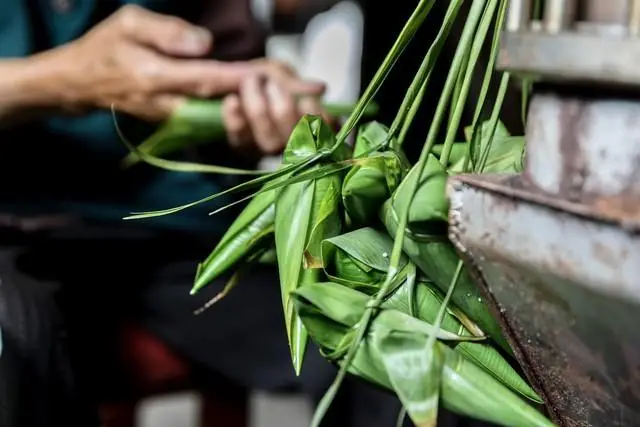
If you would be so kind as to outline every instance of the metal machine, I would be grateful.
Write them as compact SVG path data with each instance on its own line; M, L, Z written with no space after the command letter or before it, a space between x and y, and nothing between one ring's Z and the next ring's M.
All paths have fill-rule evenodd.
M526 126L527 145L525 173L514 176L462 176L449 180L451 238L469 265L503 327L526 374L543 397L553 420L560 426L640 426L640 200L640 0L546 0L542 20L532 20L531 0L511 0L498 63L501 69L537 79Z

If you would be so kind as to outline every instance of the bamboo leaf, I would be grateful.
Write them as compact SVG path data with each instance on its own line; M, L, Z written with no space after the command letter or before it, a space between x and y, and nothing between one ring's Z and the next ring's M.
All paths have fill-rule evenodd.
M453 168L459 173L463 172L463 164L468 150L466 142L457 142L453 144L451 153L450 154L447 169L449 172ZM444 146L443 144L434 145L432 152L436 156L440 157L442 154Z
M226 133L222 113L222 102L218 100L211 100L191 99L182 103L160 128L123 159L122 166L129 167L143 160L142 156L162 156L185 148L192 145L224 139Z
M483 173L515 173L521 171L521 160L525 145L525 139L521 136L511 136L502 122L498 121L497 125L493 134L493 139L490 143L491 129L491 123L485 120L476 131L478 134L478 142L472 145L473 149L472 154L476 159L471 158L475 165L481 162L480 155L486 150L488 150L487 159L483 169ZM465 128L465 134L469 141L473 134L473 128L470 126Z
M524 397L536 403L543 403L543 401L531 387L505 359L498 351L489 344L481 343L460 342L454 347L459 353L482 369L503 384Z
M409 257L433 282L442 292L446 292L450 284L450 280L454 273L460 260L453 246L448 240L442 241L420 241L407 234L403 240L403 250ZM508 352L512 352L504 339L499 326L489 311L478 289L465 267L462 272L457 286L451 301L458 307L472 320L495 341ZM398 220L390 198L382 208L382 220L391 236L395 236L398 228Z
M223 141L226 137L226 130L222 110L222 100L190 99L182 103L160 128L144 141L121 162L124 167L130 167L142 160L146 161L151 158L155 158L176 152L195 145ZM356 105L337 103L325 103L324 107L328 114L335 116L344 116L352 113ZM365 109L363 116L370 116L377 113L379 107L372 102ZM165 163L165 165L179 163L177 162Z
M304 252L304 264L305 268L322 268L321 243L328 236L334 236L339 234L342 226L338 210L340 177L334 175L328 179L316 180L317 192L314 196L314 205L313 210L314 216L310 233ZM326 184L327 188L320 188Z
M399 154L390 150L383 151L387 155L374 157L376 147L388 146L390 139L388 127L376 122L371 122L361 126L356 140L354 152L355 156L369 156L372 160L353 166L345 178L342 187L342 200L349 219L356 224L367 224L374 220L381 205L397 187L405 172L405 168Z
M304 303L312 305L331 320L345 326L352 327L357 324L366 310L367 296L342 285L331 282L306 283L294 292L294 298ZM384 309L379 312L376 318L390 330L405 332L415 332L428 335L435 333L438 339L446 341L472 341L478 338L469 335L463 336L442 330L436 332L432 325L396 310Z
M412 302L415 306L416 317L419 319L429 323L434 323L436 319L436 315L443 301L443 298L440 292L432 288L431 285L424 282L417 282L413 288L404 284L400 286L390 295L385 300L382 307L394 309L404 313L410 313L410 308L409 303ZM453 315L449 314L443 319L442 328L445 330L460 335L474 336L481 339L486 337L483 333L477 334L469 332ZM411 291L413 294L413 302L410 298Z
M318 283L308 283L300 287L294 292L293 297L303 305L310 305L314 307L326 317L332 321L344 326L350 328L358 322L364 310L368 300L368 296L332 282L320 282Z
M448 210L449 206L446 191L447 174L445 169L434 155L430 154L427 161L417 186L417 190L411 202L412 196L410 189L415 185L418 178L418 168L414 166L392 196L394 211L401 212L410 204L408 220L411 228L415 228L417 223L434 222L440 221L444 222L448 221Z
M503 426L542 427L550 427L555 425L525 401L521 399L514 393L472 362L454 351L448 352L443 374L442 388L443 402L445 407L458 413Z
M275 195L272 191L258 195L249 203L232 224L212 252L203 263L199 265L198 271L191 294L195 293L224 273L251 254L267 239L273 236L275 216Z
M277 255L275 249L275 242L271 242L273 244L269 245L269 249L265 250L258 260L259 264L277 265Z
M334 250L343 254L349 257L344 259L346 261L357 262L363 269L374 270L384 273L386 273L389 267L389 257L393 246L393 242L387 234L370 227L364 227L359 229L329 238L324 240L322 244L323 248L323 259L326 264ZM402 257L399 267L401 270L408 261L406 257Z
M124 218L125 220L149 218L173 214L192 207L215 200L217 198L242 191L267 183L273 184L271 188L266 188L268 185L257 193L261 193L288 184L286 180L273 183L276 179L299 172L309 167L322 158L326 156L326 152L316 154L298 163L282 167L275 171L265 175L255 178L231 188L203 198L189 203L174 207L161 210L153 211L132 213L130 216ZM336 165L326 165L330 167Z
M426 350L427 336L414 333L391 331L387 335L376 334L377 342L374 344L384 364L391 384L414 424L418 427L435 427L437 423L441 376L445 360L441 347L436 346Z
M317 282L322 275L320 259L321 241L340 232L340 213L338 209L338 190L341 185L341 176L334 174L323 177L284 186L278 193L276 203L275 235L281 290L285 320L294 369L299 373L302 363L307 339L307 335L290 299L291 293L304 284ZM305 116L299 122L293 131L283 157L283 164L292 164L334 146L335 138L329 127L319 117ZM336 160L342 160L351 154L344 150L337 150L331 156Z
M541 399L529 385L499 352L489 344L473 342L460 342L454 346L455 349L481 367L499 381L530 400L541 403ZM384 302L382 308L392 308L404 313L410 313L408 293L413 291L416 308L416 317L430 324L436 324L436 315L443 303L443 298L440 292L423 282L418 282L413 289L405 284L397 288ZM452 313L459 309L449 304L447 308L447 312L442 320L442 329L460 336L475 336L481 338L485 336L474 322L471 330L467 329Z
M503 426L544 427L554 426L551 422L507 387L457 350L460 345L479 345L471 342L454 343L455 350L436 342L437 351L443 353L445 360L441 382L441 398L444 406L456 412ZM362 294L334 283L317 283L300 287L294 294L296 309L314 341L328 353L332 352L344 358L344 351L335 352L338 347L343 347L356 338L350 333L359 320L368 299ZM373 321L368 333L358 345L351 364L347 368L348 372L387 389L395 389L390 378L395 373L387 371L383 355L376 344L395 331L398 324L396 318L382 315L389 312L400 313L395 310L383 309ZM417 328L412 325L400 328L400 336L418 334L424 337L434 331L433 327ZM416 382L413 386L419 389L426 378L416 369L411 377ZM421 322L409 316L399 314L416 322ZM343 367L343 359L338 359L338 363ZM408 382L409 375L402 375ZM405 390L413 385L407 384ZM403 347L396 347L400 352Z
M162 169L180 172L221 174L244 175L262 175L266 173L258 170L247 170L222 166L169 160L159 158L135 147L126 137L118 125L115 108L113 105L111 109L116 132L121 141L130 152L134 159L143 161L151 165ZM166 130L164 126L160 131L159 138L164 138L163 135L174 132L170 129L174 127L184 134L185 138L189 136L190 127L179 125L165 125L170 127ZM197 131L194 132L197 138Z

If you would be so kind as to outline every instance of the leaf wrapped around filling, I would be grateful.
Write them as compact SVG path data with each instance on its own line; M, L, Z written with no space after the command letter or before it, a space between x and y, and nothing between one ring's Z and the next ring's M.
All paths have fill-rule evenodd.
M342 176L339 172L328 175L286 185L278 191L276 201L275 226L275 240L285 321L292 359L296 373L300 372L307 341L307 336L303 326L295 312L289 295L303 284L318 282L322 276L321 247L322 240L339 234L341 230L341 214L339 206ZM335 138L330 128L319 117L305 116L298 123L292 133L283 156L283 165L289 165L322 151L328 150L335 144ZM348 159L350 153L341 148L334 153L331 161Z
M350 373L396 392L418 425L426 425L422 416L429 417L429 411L438 400L437 391L444 406L461 414L505 426L534 427L550 427L554 425L533 407L456 348L464 343L464 338L441 330L436 332L438 340L434 350L438 354L427 354L427 338L435 330L430 324L390 308L383 307L373 321L366 337L359 345L356 355L348 369ZM294 293L296 309L311 337L319 345L326 356L339 364L353 337L356 324L360 319L369 300L367 295L335 283L306 284ZM434 380L433 375L440 375L440 381ZM449 347L445 342L454 345Z
M394 243L387 234L368 227L357 230L327 239L323 243L323 261L330 266L326 275L335 282L369 295L379 292L389 266L389 255ZM428 323L434 323L439 309L443 302L443 295L430 283L415 276L415 266L406 257L402 257L396 284L385 297L383 307L394 309L413 316ZM455 343L455 348L504 384L526 397L538 403L542 401L524 379L518 374L504 357L488 343L470 342ZM450 303L442 323L442 329L461 336L484 338L484 332L458 308ZM331 265L336 266L334 270L329 269Z
M226 130L222 110L222 100L216 99L194 99L187 100L177 107L171 116L150 136L137 147L138 153L133 152L126 156L122 161L123 166L127 167L132 166L140 161L139 153L157 157L173 153L188 147L218 140L223 140L226 136ZM324 107L327 112L334 116L348 115L353 111L354 105L334 103L325 103ZM378 109L377 105L371 103L364 112L365 116L375 114Z
M389 142L388 128L377 122L370 122L360 127L356 140L354 150L354 157L369 156L376 155L376 159L354 165L345 176L342 187L342 199L348 219L355 225L365 225L377 220L377 216L380 206L388 199L399 183L404 174L405 168L399 154L391 150L375 151L384 144Z
M442 292L446 292L460 260L453 246L447 237L448 203L445 193L447 173L436 157L430 154L415 196L409 210L409 226L403 242L403 250L417 266ZM452 296L452 302L503 348L510 353L510 348L502 336L500 328L488 309L478 289L465 267L462 273ZM382 207L381 218L391 236L395 237L398 225L398 214L409 201L412 184L417 178L417 170L413 168L390 199Z

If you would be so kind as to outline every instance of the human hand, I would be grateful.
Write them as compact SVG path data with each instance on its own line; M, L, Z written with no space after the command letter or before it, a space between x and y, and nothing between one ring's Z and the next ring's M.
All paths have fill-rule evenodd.
M212 35L205 29L195 26L179 18L158 14L136 6L126 5L96 26L79 39L69 44L45 53L50 58L46 63L53 67L56 78L48 90L56 90L64 106L71 110L80 110L88 108L109 108L113 105L116 109L147 120L158 121L167 118L176 107L188 97L208 98L238 91L241 84L256 66L248 62L220 62L201 58L211 50L213 45Z
M328 122L332 121L319 102L319 97L324 91L324 85L319 83L304 81L289 67L278 61L264 59L250 62L256 71L241 81L238 93L233 93L226 96L223 102L223 115L230 145L239 151L257 151L268 154L276 154L283 150L295 125L304 114L313 114L322 115Z

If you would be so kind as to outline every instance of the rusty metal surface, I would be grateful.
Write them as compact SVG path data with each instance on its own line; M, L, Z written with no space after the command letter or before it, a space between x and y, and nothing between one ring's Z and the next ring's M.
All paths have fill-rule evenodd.
M547 193L561 195L571 199L578 197L584 198L593 194L607 196L625 194L630 197L640 195L640 128L640 104L634 99L587 99L575 96L571 97L545 93L536 95L531 104L527 124L527 138L530 143L527 152L527 175L532 182Z
M640 276L640 265L634 265L640 254L640 236L622 229L614 223L603 223L596 218L561 211L550 203L553 199L526 183L526 179L520 176L498 177L467 176L451 179L449 186L452 207L450 237L463 256L470 264L502 324L519 360L533 384L544 399L554 421L563 426L640 426L640 328L640 286L635 279Z
M640 44L637 39L620 32L618 27L596 27L592 26L584 28L599 28L599 31L563 32L556 34L548 34L544 32L507 32L503 34L497 65L499 70L508 70L514 73L543 78L547 81L593 83L604 85L626 85L636 87L640 86L640 74L637 69L640 58Z
M633 0L583 0L580 5L582 10L579 13L579 17L586 21L604 23L610 23L625 24L627 23L630 7Z

